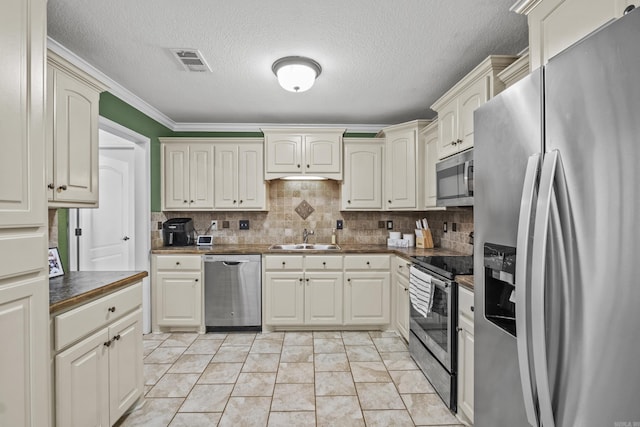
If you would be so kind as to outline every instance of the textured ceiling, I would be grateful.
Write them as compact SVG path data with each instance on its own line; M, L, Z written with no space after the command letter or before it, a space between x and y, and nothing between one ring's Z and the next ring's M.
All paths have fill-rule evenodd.
M153 0L48 0L48 35L174 121L180 123L227 123L390 124L434 115L429 106L489 54L516 54L527 46L527 18L508 11L515 0ZM314 87L306 93L289 93L280 88L271 70L272 63L278 58L291 55L309 56L319 62L323 70ZM187 73L171 55L170 48L194 48L199 50L212 69L212 73Z

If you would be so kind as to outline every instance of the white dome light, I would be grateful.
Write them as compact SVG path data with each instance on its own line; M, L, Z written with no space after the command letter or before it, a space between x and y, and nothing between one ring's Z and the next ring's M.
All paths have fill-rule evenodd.
M321 74L321 67L317 62L309 58L296 56L281 58L273 63L272 70L277 77L281 87L290 92L304 92L312 87L316 78Z

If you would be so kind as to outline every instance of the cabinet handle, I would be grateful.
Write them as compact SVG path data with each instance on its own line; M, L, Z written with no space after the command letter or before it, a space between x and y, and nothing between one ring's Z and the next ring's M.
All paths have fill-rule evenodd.
M474 306L471 306L470 309L471 312L474 312Z
M297 168L300 168L302 166L299 164L297 164Z
M459 139L455 142L457 142L457 144L460 144L464 141L460 139Z
M126 236L124 236L122 240L125 241L131 240L130 239L130 237Z
M108 310L109 312L114 313L116 311L116 307L114 305L113 307L109 307Z
M636 8L635 7L633 4L631 4L624 9L623 14L624 15L628 14L629 13Z
M103 343L104 346L109 347L111 344L111 340L108 341Z
M56 186L52 183L51 183L47 185L47 188L53 190L55 187Z
M68 190L67 189L67 185L62 185L57 188L57 192L60 193L62 191Z
M460 327L458 327L456 328L457 332L461 332L463 329Z
M408 288L404 288L404 290L406 293L409 289Z
M113 339L114 341L118 341L121 337L119 333L118 335L114 336Z

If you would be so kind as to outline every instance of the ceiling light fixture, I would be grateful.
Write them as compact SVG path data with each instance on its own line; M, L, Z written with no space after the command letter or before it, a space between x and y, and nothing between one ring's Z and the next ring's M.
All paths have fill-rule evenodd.
M304 92L312 87L316 78L320 75L322 70L320 65L312 59L298 56L289 56L277 60L273 63L272 68L273 73L277 76L279 84L286 90L292 92Z

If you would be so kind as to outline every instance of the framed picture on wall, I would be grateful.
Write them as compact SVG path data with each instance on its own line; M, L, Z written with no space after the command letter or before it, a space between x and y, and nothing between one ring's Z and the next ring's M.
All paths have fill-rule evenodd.
M58 248L54 247L55 248L49 248L48 252L49 274L49 278L56 277L64 275L64 271L62 263L60 259Z

